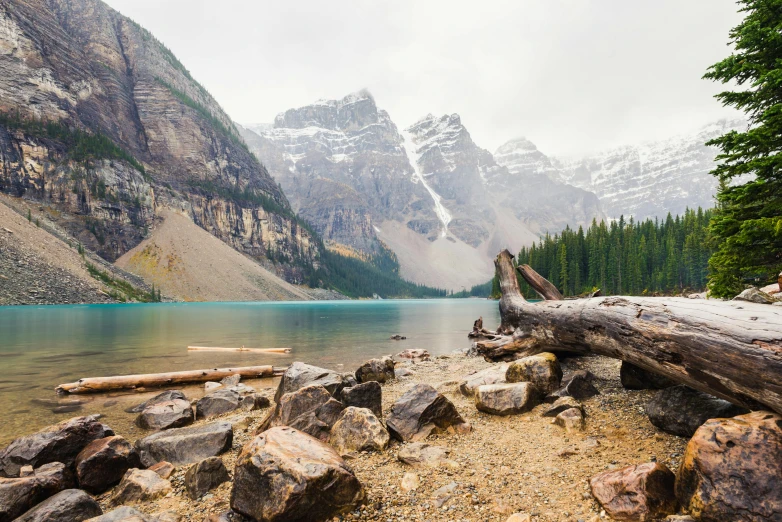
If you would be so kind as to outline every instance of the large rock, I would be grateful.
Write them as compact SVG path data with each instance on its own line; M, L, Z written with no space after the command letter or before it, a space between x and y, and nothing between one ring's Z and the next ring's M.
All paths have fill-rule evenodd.
M146 401L133 407L124 410L129 413L139 413L148 407L159 403L177 400L187 400L187 398L181 390L167 390L158 394Z
M584 431L585 427L583 412L581 408L569 408L559 413L554 420L554 424L564 428L567 433Z
M165 460L176 466L194 463L209 457L218 455L231 448L233 437L231 422L214 422L208 424L168 430L156 433L136 441L135 448L141 460L143 466L148 467Z
M559 398L552 404L546 408L542 415L544 417L555 417L567 410L574 408L578 408L583 412L583 406L575 399L569 396L565 396Z
M47 463L60 462L67 466L71 466L79 452L92 441L108 436L107 427L98 421L100 415L93 415L73 418L48 427L36 433L15 439L12 443L0 452L0 476L11 477L19 476L21 466L30 465L35 468Z
M557 357L552 353L545 352L540 354L522 358L510 364L506 373L506 382L510 383L525 382L530 382L539 392L543 396L556 391L560 386L563 374Z
M254 438L243 449L236 461L231 501L232 509L259 522L315 522L324 521L341 514L350 512L364 500L365 492L361 484L339 455L328 445L310 436L289 427L275 427Z
M429 360L431 356L429 352L424 349L417 349L406 349L396 355L396 357L407 359L412 359Z
M341 393L341 398L342 402L346 407L351 406L370 409L378 418L382 418L382 389L380 385L377 381L370 381L348 388L344 388Z
M465 380L460 383L460 390L462 394L468 397L473 397L476 389L480 386L490 384L500 384L506 382L506 375L509 365L507 364L500 364L480 371L472 375L468 376Z
M356 380L359 384L372 381L376 381L380 383L384 383L395 378L394 363L390 357L386 356L381 358L372 359L366 362L357 369L355 373Z
M402 441L417 441L422 440L433 433L451 429L462 432L471 430L469 424L465 422L452 403L445 397L437 392L432 386L425 384L416 384L394 403L386 422L390 435Z
M655 389L666 389L677 384L667 377L649 371L622 360L620 372L620 378L623 388L634 390Z
M690 388L683 385L679 385L659 391L646 406L646 413L653 425L665 432L685 437L691 437L701 425L709 419L729 417L747 413L746 409L710 395Z
M776 300L776 299L755 287L750 287L741 292L740 294L733 298L733 300L751 302L761 304L773 304Z
M156 473L150 470L143 470L134 468L128 470L123 477L116 489L110 501L111 506L116 506L127 503L141 502L154 500L164 496L172 491L171 483L167 480L163 479Z
M271 406L269 398L258 393L252 393L241 398L239 406L243 411L252 411L267 408Z
M333 445L340 455L346 455L358 451L380 451L385 450L389 442L389 433L372 411L366 408L360 408L349 406L343 411L342 415L332 428L329 442Z
M183 427L193 423L194 417L192 406L188 400L180 399L173 399L175 400L161 402L148 406L140 413L136 419L136 425L143 429L160 430Z
M96 501L86 493L78 489L68 489L58 493L44 501L17 518L14 522L81 522L102 515L102 510Z
M274 400L278 404L282 396L288 393L294 392L304 387L314 385L322 385L333 397L337 395L344 385L342 377L339 373L299 362L293 362L283 374L275 395Z
M13 520L34 506L57 493L73 486L73 479L67 468L61 463L48 463L35 470L34 474L21 478L0 478L0 521L5 522Z
M587 399L600 393L594 385L594 375L587 370L581 370L574 373L563 381L562 387L548 396L547 398L556 400L557 398L569 396L579 400Z
M427 467L436 468L442 466L452 468L457 468L460 466L454 461L447 458L450 452L447 448L420 442L405 444L399 451L397 456L400 461L414 467Z
M326 388L320 385L314 385L302 388L294 392L283 395L271 421L270 426L290 426L324 441L328 440L331 428L340 416L344 408L343 404L333 398Z
M697 519L706 522L730 521L741 522L782 521L782 416L774 413L758 411L730 419L713 419L699 427L687 446L676 479L676 494L683 507Z
M677 502L674 493L675 476L665 465L658 463L647 463L614 470L610 470L594 476L590 481L592 494L605 511L613 520L624 521L644 521L657 519L676 512Z
M233 390L225 389L220 389L208 394L198 400L196 404L196 417L200 419L210 418L239 409L240 401L240 395Z
M538 390L531 382L518 382L513 383L485 385L479 386L475 393L475 405L479 411L495 415L511 415L525 413L537 406Z
M79 487L96 494L101 493L120 482L127 469L140 467L140 459L130 443L120 436L113 436L93 441L76 456L75 467Z
M195 499L199 498L212 489L231 479L221 457L211 457L199 462L189 468L185 475L185 487L188 495L191 499Z

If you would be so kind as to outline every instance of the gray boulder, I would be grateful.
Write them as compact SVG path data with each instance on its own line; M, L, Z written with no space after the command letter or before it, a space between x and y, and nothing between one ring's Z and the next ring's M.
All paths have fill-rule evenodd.
M599 394L599 392L593 383L595 378L593 374L587 370L581 370L574 373L563 381L562 387L558 390L547 396L547 401L553 402L560 397L569 396L579 400L586 399Z
M734 405L729 402L699 391L694 390L684 385L678 385L658 392L646 406L646 413L654 426L665 432L684 437L692 437L700 426L710 419L717 418L727 418L748 413L747 409Z
M322 385L333 397L337 395L344 385L342 377L339 373L319 367L309 365L299 362L294 362L283 374L274 398L274 402L278 403L284 394L294 392L304 387L314 385Z
M124 410L128 413L139 413L148 407L158 403L176 400L187 400L187 398L181 390L167 390L158 394L146 401L138 405Z
M375 415L369 409L350 406L343 411L342 415L332 427L329 442L341 456L360 451L382 451L387 448L389 441L389 435L386 429Z
M129 506L121 506L98 517L88 519L86 522L160 522L157 518L150 515L147 515Z
M252 393L243 397L242 397L238 407L244 411L252 411L267 408L271 406L270 400L265 396L258 393Z
M341 395L342 403L347 407L351 406L370 409L376 417L382 418L382 389L380 385L377 381L369 381L352 387L343 389Z
M431 434L448 430L460 432L466 432L471 429L469 424L464 420L451 402L431 386L426 384L417 384L409 389L405 394L396 401L392 407L386 423L390 435L402 441L417 441L422 440Z
M483 370L469 376L460 384L459 388L462 394L468 397L473 397L478 386L490 384L500 384L506 382L506 375L509 365L507 364L499 364Z
M198 499L206 493L221 484L230 480L229 473L220 457L210 457L199 462L189 468L185 475L185 486L188 496L192 499Z
M141 460L142 466L149 467L161 461L166 461L176 466L194 463L209 457L218 455L230 449L233 439L233 432L231 422L213 422L207 424L182 428L177 428L156 433L136 441L135 448Z
M394 365L394 361L388 356L380 358L372 359L366 362L357 369L355 373L356 379L359 384L372 381L376 381L382 384L395 378Z
M115 506L127 503L141 502L155 500L166 495L172 491L171 483L167 480L163 479L156 473L150 470L143 470L134 468L127 471L115 491L110 501L110 505Z
M328 441L331 428L340 416L344 408L343 404L333 398L326 388L320 385L315 385L302 388L294 392L286 394L282 397L269 424L270 427L279 426L288 426L293 427L323 441Z
M750 302L760 304L772 304L776 302L776 299L755 287L750 287L741 292L740 294L733 298L733 300Z
M541 396L554 392L559 388L563 374L557 357L552 353L546 352L520 359L511 363L506 373L506 382L510 383L527 382L531 383Z
M479 411L495 415L513 415L528 412L538 404L538 390L532 383L528 382L483 385L478 387L475 392L475 405Z
M220 389L216 391L206 395L198 400L196 404L196 417L200 419L206 418L210 418L239 409L240 399L240 395L232 390L224 389Z
M79 487L95 494L101 493L120 482L126 471L131 468L136 468L140 466L140 459L130 443L120 436L113 436L94 441L82 450L76 458L75 467Z
M57 493L73 486L73 480L71 475L62 463L48 463L35 470L33 474L22 478L0 478L0 521L4 522L13 520L41 502Z
M558 399L543 412L542 417L555 417L564 411L574 408L580 409L583 413L583 406L575 399L569 396L565 396Z
M97 502L85 492L78 489L68 489L58 493L44 501L17 518L14 522L81 522L94 517L99 516L103 513Z
M194 419L193 409L189 401L184 399L173 399L175 400L159 402L146 407L138 416L135 421L136 425L143 429L154 430L162 430L183 427L193 423Z
M676 382L664 376L643 369L630 363L623 361L621 365L620 374L620 378L623 388L634 390L655 389L664 389L676 385Z
M554 424L563 428L569 433L582 431L585 429L585 425L583 411L581 408L570 408L563 411L556 416L554 420Z

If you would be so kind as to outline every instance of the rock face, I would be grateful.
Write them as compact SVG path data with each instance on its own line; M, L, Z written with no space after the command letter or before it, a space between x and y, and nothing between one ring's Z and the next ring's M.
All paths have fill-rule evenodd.
M451 402L432 387L426 384L416 384L394 403L386 422L389 433L394 437L403 441L419 441L436 432L451 429L459 431L469 431L470 427L464 420Z
M183 428L172 429L156 433L135 442L135 448L144 466L148 467L162 461L166 461L177 466L197 462L205 458L218 455L230 449L233 439L233 431L230 422L215 422L207 424Z
M513 415L528 412L537 405L538 390L530 383L526 382L522 382L478 386L476 390L475 401L476 408L480 411L495 415Z
M139 415L136 419L136 425L143 429L156 430L162 430L183 427L192 423L194 419L192 407L188 400L180 399L161 402L146 407Z
M219 389L199 399L196 405L196 417L207 419L219 415L233 411L239 408L240 402L240 395L232 390L224 389Z
M129 413L140 413L150 406L160 403L177 400L188 400L182 391L178 390L167 390L160 393L146 401L136 406L124 410Z
M11 521L42 501L63 490L72 487L73 483L72 476L62 463L54 463L46 464L35 470L34 474L23 478L0 478L0 521Z
M245 446L236 461L233 488L231 494L231 509L260 522L316 522L328 520L333 517L351 511L364 500L365 494L361 484L339 455L327 444L289 427L275 427L256 437Z
M341 390L344 385L342 377L337 373L333 371L299 362L295 362L288 367L282 376L273 401L279 403L281 398L284 394L296 391L304 387L314 385L322 385L333 397Z
M185 486L188 496L192 499L198 499L210 490L231 479L221 457L211 457L201 461L190 467L185 475Z
M468 397L473 397L477 388L482 385L493 384L500 384L506 382L506 375L509 364L501 364L480 371L472 375L468 376L465 380L461 382L459 388L462 394Z
M653 389L664 389L676 385L676 383L667 377L648 371L622 360L620 372L620 378L623 388L634 390Z
M676 494L683 507L697 519L705 522L730 521L745 522L773 521L782 519L782 476L779 471L782 460L782 416L773 413L758 411L730 419L716 419L708 421L698 429L688 445L676 477Z
M113 436L94 441L82 450L76 458L75 463L76 474L79 487L96 494L101 493L120 482L126 471L131 468L138 468L140 464L140 459L130 443L120 436Z
M83 491L76 489L67 489L49 498L17 518L15 522L79 522L102 515L102 510L96 501Z
M683 385L679 385L659 391L646 406L646 412L652 424L665 432L685 437L691 437L701 425L709 419L716 418L731 417L748 412L746 409L732 404L726 401Z
M115 506L126 503L149 501L159 498L166 495L173 490L171 484L168 480L162 479L156 472L149 470L142 470L134 468L127 471L115 491L110 503Z
M674 493L675 476L665 465L658 463L646 463L615 470L611 470L598 474L590 480L592 494L601 506L613 520L626 521L651 521L676 512L677 502Z
M389 444L389 433L379 420L369 409L349 406L345 409L341 416L332 427L329 442L341 456L354 452L361 451L384 451Z
M378 381L369 381L352 387L344 388L341 393L341 397L342 403L346 406L354 406L360 408L368 408L377 418L382 418L382 389Z
M382 384L395 378L394 369L394 361L389 357L384 357L379 359L371 359L358 368L355 373L356 379L359 384L372 381L376 381Z
M15 439L12 443L0 452L0 476L12 477L18 476L21 467L27 465L37 467L47 463L60 462L68 466L72 464L80 451L88 444L94 440L103 438L107 436L107 427L99 422L97 415L81 417L76 417L46 428L36 433Z
M527 382L531 383L538 392L543 396L555 391L560 387L562 376L562 371L557 357L552 353L546 353L525 357L510 364L506 373L506 379L507 383Z

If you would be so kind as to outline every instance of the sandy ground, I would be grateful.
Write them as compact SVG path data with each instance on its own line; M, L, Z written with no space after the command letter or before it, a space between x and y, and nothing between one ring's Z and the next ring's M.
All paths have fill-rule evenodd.
M463 435L439 435L430 437L427 442L447 447L458 466L433 469L412 468L398 461L397 455L401 445L394 441L386 452L361 454L347 461L367 489L368 499L365 505L340 520L425 521L504 521L514 512L529 513L534 521L591 521L599 517L599 508L589 493L587 481L598 472L654 459L676 470L687 440L657 431L643 413L643 406L654 392L624 390L619 383L619 362L605 357L581 357L562 361L565 375L580 369L589 369L597 376L596 384L601 394L583 402L587 413L587 427L583 433L568 434L540 415L545 405L523 415L501 417L478 413L472 401L458 392L458 384L466 375L491 365L480 359L456 354L409 366L414 375L383 385L383 408L386 415L393 402L415 383L424 382L432 384L453 401L464 418L472 424L473 432ZM147 513L175 510L184 521L202 521L229 508L230 483L226 483L194 502L184 495L183 478L187 467L182 467L171 478L175 493L159 501L138 506ZM233 449L222 457L231 471L238 452L252 437L255 428L268 410L224 415L236 423ZM404 493L399 484L407 472L417 473L420 481L419 489ZM449 484L456 484L453 495L438 508L433 492ZM98 499L104 506L110 495L110 491ZM262 392L271 395L273 389L269 387Z
M160 214L164 221L152 231L150 236L116 261L116 265L143 278L149 284L153 283L167 296L188 301L255 301L278 300L310 300L308 294L280 278L246 256L240 253L199 227L186 216L170 210L163 210Z

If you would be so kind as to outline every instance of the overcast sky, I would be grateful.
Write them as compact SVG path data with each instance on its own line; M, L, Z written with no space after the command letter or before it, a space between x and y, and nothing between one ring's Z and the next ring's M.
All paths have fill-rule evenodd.
M512 137L527 136L549 155L579 154L622 144L667 137L695 129L714 120L735 115L712 98L720 86L700 79L708 66L729 54L728 31L740 20L734 0L393 0L107 0L109 4L147 28L169 47L238 123L271 122L278 112L323 98L337 98L366 87L401 129L427 114L459 113L476 143L491 151Z

